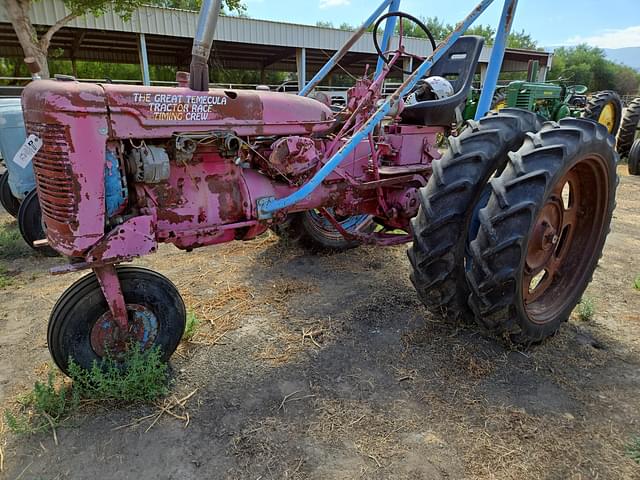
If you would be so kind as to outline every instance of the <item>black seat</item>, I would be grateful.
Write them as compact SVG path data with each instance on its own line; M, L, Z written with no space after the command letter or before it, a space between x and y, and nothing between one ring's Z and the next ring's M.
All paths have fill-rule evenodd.
M407 105L401 114L402 123L416 125L448 126L456 122L456 109L465 103L476 72L478 62L484 43L484 38L479 36L461 36L449 50L429 71L428 76L440 76L447 79L452 85L455 92L453 96L443 99L421 101L412 105Z

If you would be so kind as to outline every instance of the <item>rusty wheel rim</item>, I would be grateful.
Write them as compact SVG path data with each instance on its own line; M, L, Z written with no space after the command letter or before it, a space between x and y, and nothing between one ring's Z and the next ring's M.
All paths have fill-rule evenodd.
M522 294L525 310L532 322L542 324L552 321L569 307L589 279L604 229L603 225L606 219L609 200L609 173L604 159L598 156L588 156L576 162L555 184L538 214L530 233L527 245L527 252L522 273Z
M103 357L108 354L116 360L121 360L132 343L138 344L142 350L148 349L154 342L158 334L158 321L154 313L144 306L132 304L127 305L129 324L128 331L122 332L108 309L93 326L90 336L91 347L98 356Z

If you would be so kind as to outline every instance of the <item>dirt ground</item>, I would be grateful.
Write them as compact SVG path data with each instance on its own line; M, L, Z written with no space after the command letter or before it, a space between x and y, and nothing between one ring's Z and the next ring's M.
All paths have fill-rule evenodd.
M67 427L57 430L58 446L50 433L18 438L6 432L1 440L5 479L357 479L640 479L640 467L625 454L625 445L640 432L640 291L634 290L632 281L640 272L640 177L622 176L612 234L587 295L595 304L595 318L587 322L575 318L552 339L525 351L513 351L467 327L446 324L421 306L410 284L405 248L361 248L337 255L313 256L298 248L284 245L270 234L247 244L237 243L185 253L169 247L138 262L165 274L178 285L188 306L201 321L193 342L181 346L172 361L172 394L179 399L195 391L186 403L188 423L165 414L152 426L153 418L135 421L158 410L153 406L83 405ZM0 404L8 405L45 373L50 359L46 345L46 321L56 299L80 274L52 277L45 272L59 261L26 254L2 262L15 284L0 291ZM0 223L11 219L2 212Z

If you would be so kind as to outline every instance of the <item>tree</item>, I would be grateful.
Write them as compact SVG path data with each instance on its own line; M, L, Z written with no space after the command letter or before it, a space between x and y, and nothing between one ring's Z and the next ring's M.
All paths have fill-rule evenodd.
M5 9L26 57L34 57L42 69L40 75L44 78L49 78L48 53L50 44L53 36L63 27L74 19L88 13L96 16L100 16L111 9L124 19L128 19L135 10L145 3L152 3L179 8L193 7L198 9L200 0L161 0L153 2L145 2L145 0L62 0L70 13L55 22L45 33L39 36L30 18L32 0L4 0ZM231 10L243 11L241 0L225 0L225 5Z
M562 47L555 50L553 63L550 75L551 79L562 78L571 83L585 85L592 91L612 89L623 95L632 95L637 93L640 82L640 75L631 68L618 64L607 59L602 49L584 44L574 47Z
M432 34L436 41L442 41L455 29L455 25L447 24L437 16L429 17L422 17L421 15L420 19ZM518 48L535 50L539 49L537 42L528 34L523 30L519 32L513 32L508 36L507 46L511 48ZM493 45L495 40L496 29L490 25L479 24L470 27L465 34L468 35L475 35L483 37L487 45ZM403 30L405 35L409 37L426 38L425 32L416 24L407 20L403 20ZM399 30L397 25L396 34Z

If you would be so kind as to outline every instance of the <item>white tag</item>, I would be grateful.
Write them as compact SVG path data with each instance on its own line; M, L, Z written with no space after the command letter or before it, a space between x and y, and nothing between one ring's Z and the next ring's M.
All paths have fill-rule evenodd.
M21 168L25 168L31 162L33 158L37 153L43 145L43 141L37 136L31 133L27 138L20 149L16 153L13 160L15 164L19 165Z

